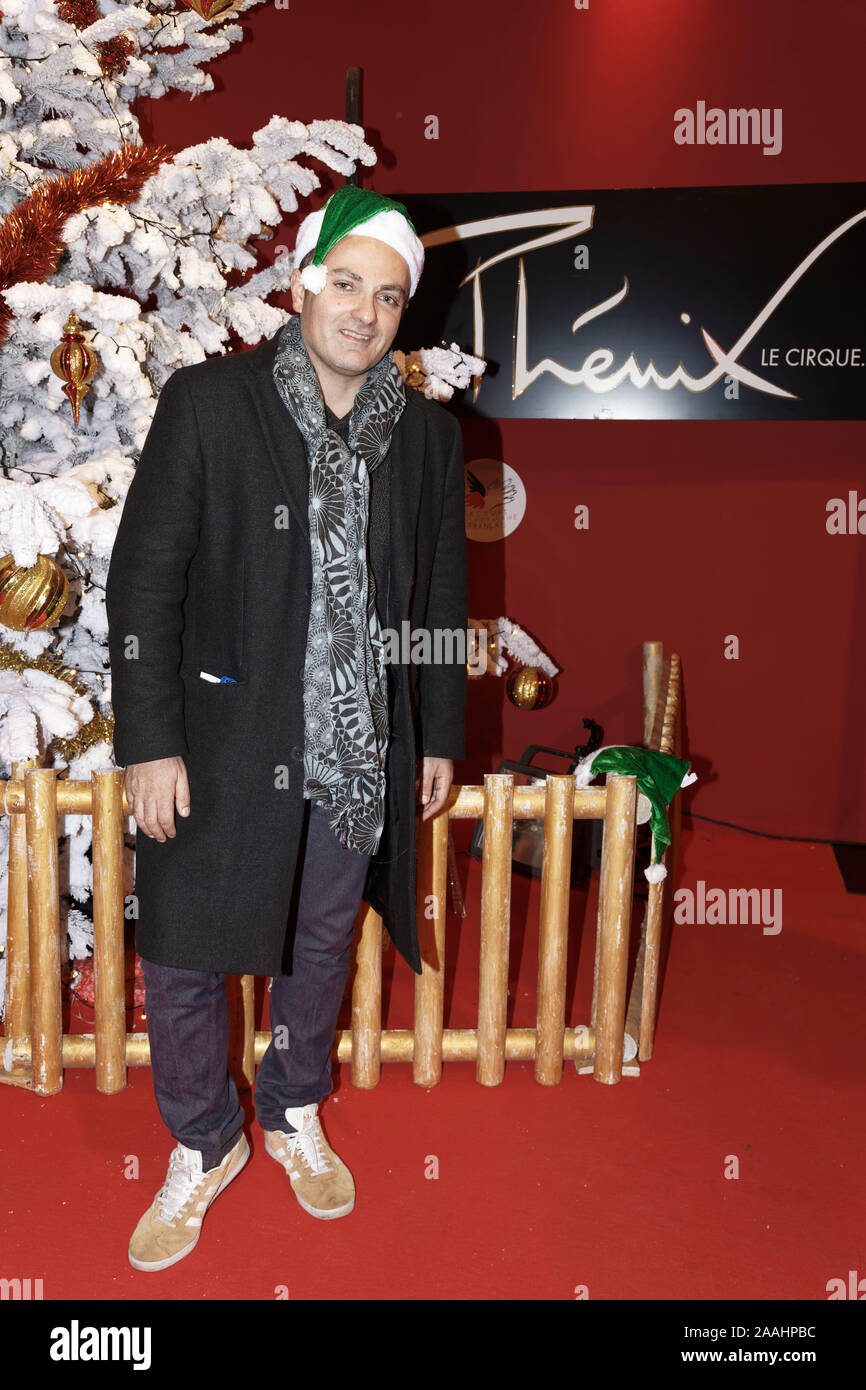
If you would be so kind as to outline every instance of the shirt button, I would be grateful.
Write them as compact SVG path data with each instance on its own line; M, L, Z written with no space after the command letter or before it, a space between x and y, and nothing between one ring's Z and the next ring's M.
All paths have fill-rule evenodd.
M300 746L296 746L291 749L291 754L294 759L298 761L301 761L303 757L303 750Z

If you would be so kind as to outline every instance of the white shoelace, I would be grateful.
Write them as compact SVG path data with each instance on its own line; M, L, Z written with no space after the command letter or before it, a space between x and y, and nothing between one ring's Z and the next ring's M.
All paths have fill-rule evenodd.
M329 1161L323 1147L324 1138L319 1120L316 1116L308 1129L290 1134L283 1133L282 1138L292 1158L299 1152L309 1168L316 1175L330 1171L332 1166Z
M184 1157L183 1150L178 1146L172 1153L170 1161L170 1170L165 1184L158 1194L158 1212L159 1218L169 1224L173 1222L184 1205L204 1181L206 1177L205 1173L197 1174L190 1163Z

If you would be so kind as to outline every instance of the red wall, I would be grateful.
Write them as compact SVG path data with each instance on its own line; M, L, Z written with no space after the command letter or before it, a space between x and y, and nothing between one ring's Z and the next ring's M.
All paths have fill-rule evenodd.
M460 781L474 781L532 741L564 747L582 740L584 715L603 723L606 743L640 741L641 641L656 638L683 656L687 752L700 778L685 802L696 813L779 834L866 841L866 537L826 535L826 502L856 489L866 497L863 423L516 421L465 423L466 459L501 456L520 473L528 494L522 524L500 544L469 543L471 616L506 615L526 629L561 667L556 700L541 712L516 711L494 675L469 683L470 757L456 769ZM241 146L275 114L302 120L344 117L345 69L363 68L362 123L380 161L361 181L389 194L859 181L866 179L863 55L866 7L858 0L819 5L803 0L591 0L583 11L567 0L473 4L445 0L423 12L389 0L363 7L336 0L327 7L292 0L287 10L264 5L243 15L246 40L211 66L217 90L191 100L179 94L139 107L143 137L181 148L219 134ZM783 148L775 157L757 147L679 146L673 140L673 112L700 100L710 105L783 108ZM320 202L319 196L286 222L272 244L292 246L298 218ZM590 505L590 530L573 530L574 506ZM731 633L740 639L740 660L724 660L724 642ZM425 117L439 116L439 140L424 139ZM325 192L343 181L317 165Z

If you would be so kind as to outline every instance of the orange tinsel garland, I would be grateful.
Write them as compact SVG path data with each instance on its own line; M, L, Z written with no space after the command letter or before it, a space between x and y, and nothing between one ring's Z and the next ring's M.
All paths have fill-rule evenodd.
M125 143L120 150L103 157L92 164L43 181L0 222L0 291L22 281L40 281L53 272L66 245L60 237L63 226L69 217L87 207L104 203L128 204L136 201L146 183L166 160L173 158L175 152L167 146ZM13 315L11 309L0 296L0 348L5 342Z

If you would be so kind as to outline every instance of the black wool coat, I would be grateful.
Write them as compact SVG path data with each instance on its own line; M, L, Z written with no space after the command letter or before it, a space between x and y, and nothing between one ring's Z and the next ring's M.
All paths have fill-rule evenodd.
M174 815L175 837L161 841L136 832L137 950L146 959L176 968L270 975L290 971L291 935L289 915L303 824L303 677L312 575L308 520L309 471L304 443L273 382L276 335L250 351L180 368L165 382L123 507L106 586L115 760L119 767L177 755L184 759L190 787L190 816ZM393 705L387 760L386 819L378 851L370 860L363 898L381 917L401 956L420 974L421 964L416 927L416 761L426 755L459 760L465 756L466 653L455 643L454 659L424 664L411 660L411 638L420 628L465 631L468 625L463 450L459 423L448 411L407 385L405 408L391 436L389 623L408 640L390 669ZM202 670L235 682L214 684L199 677Z

